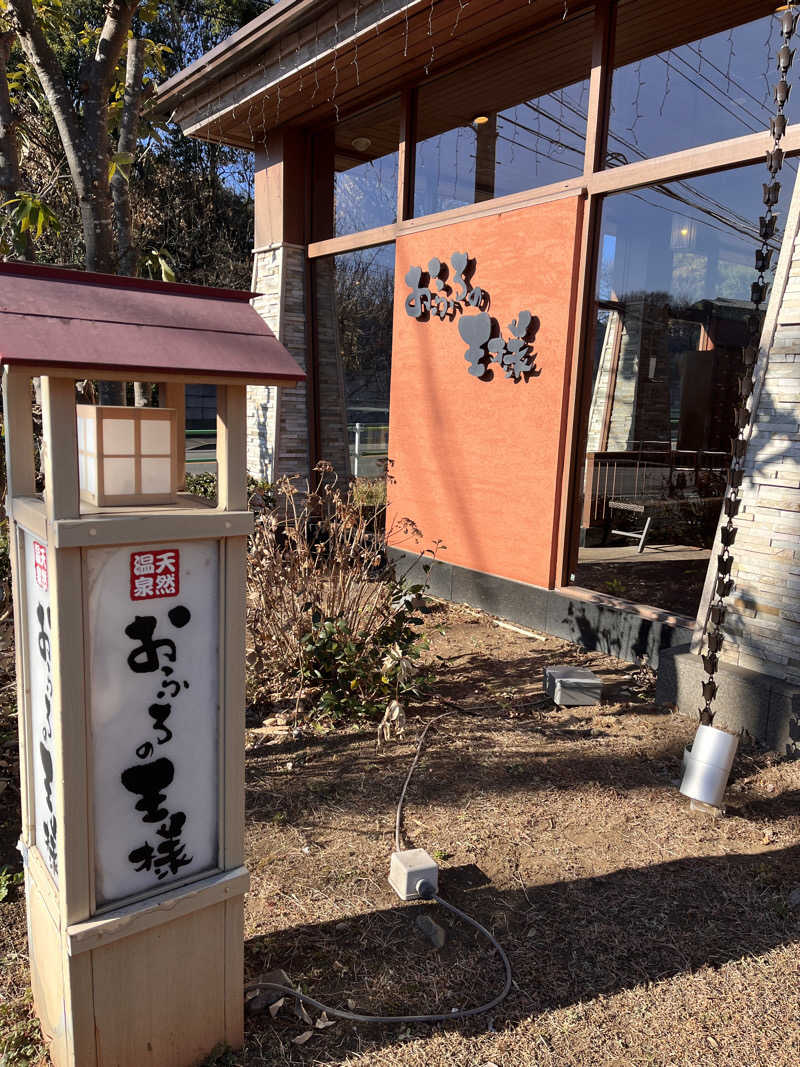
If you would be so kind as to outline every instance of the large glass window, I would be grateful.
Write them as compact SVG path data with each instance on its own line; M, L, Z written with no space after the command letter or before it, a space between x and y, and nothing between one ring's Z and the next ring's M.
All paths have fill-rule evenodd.
M334 170L334 236L341 236L396 222L397 216L398 154L400 115L400 98L393 98L376 107L343 120L335 127Z
M422 216L569 179L583 174L593 16L590 10L564 21L554 28L514 44L464 69L423 84L418 93L414 216Z
M349 441L351 474L360 478L378 478L384 476L388 454L388 426L391 371L395 248L393 244L359 250L333 257L337 339L342 369Z
M758 230L763 167L754 166L608 196L603 207L598 270L593 379L584 481L583 541L576 578L578 584L695 617L726 482L743 346L746 341ZM782 234L778 230L772 241L776 260Z
M759 2L710 8L700 3L694 11L674 12L668 4L627 0L619 5L608 148L608 164L613 166L765 130L774 111L772 88L776 80L776 56L781 40L775 4ZM738 15L741 24L728 28ZM719 28L721 32L711 32L707 27Z

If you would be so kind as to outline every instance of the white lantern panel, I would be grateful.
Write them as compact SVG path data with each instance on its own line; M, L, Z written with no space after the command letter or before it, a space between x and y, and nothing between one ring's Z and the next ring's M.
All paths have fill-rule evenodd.
M85 451L86 445L86 419L79 415L77 417L77 427L78 447L80 451Z
M93 454L97 454L97 424L95 418L85 418L85 449L87 453Z
M98 461L96 457L90 454L83 458L85 461L85 471L86 477L85 486L85 490L94 497L97 493L97 465ZM85 485L81 482L81 489Z
M218 867L219 649L219 541L209 540L91 550L87 553L90 725L97 906L104 907L132 897L161 892L173 883Z
M143 455L153 455L170 456L172 449L172 421L161 419L147 419L140 420L140 450Z
M53 662L47 551L46 544L27 531L23 531L26 646L27 650L28 720L30 727L30 756L33 768L33 808L35 829L34 841L51 875L57 880L57 840L60 824L57 802L56 785L59 779L55 740L55 709L53 699Z
M135 494L135 460L131 458L103 458L104 484L104 496L123 496Z
M170 494L172 490L172 466L170 458L141 458L141 489L142 493L163 494Z
M87 467L86 456L81 452L78 457L79 475L79 486L81 490L86 490L87 482Z
M103 418L103 449L104 455L133 456L135 451L135 424L133 419L113 418Z

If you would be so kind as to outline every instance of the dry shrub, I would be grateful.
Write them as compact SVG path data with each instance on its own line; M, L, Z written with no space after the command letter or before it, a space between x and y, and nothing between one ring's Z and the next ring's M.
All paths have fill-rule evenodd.
M418 630L424 585L408 583L386 560L386 541L420 544L421 534L409 519L399 520L384 535L386 509L363 508L351 490L342 491L329 464L319 464L320 489L301 493L289 478L275 485L275 507L258 518L248 564L248 615L251 645L248 655L252 695L256 700L272 692L296 697L308 713L336 723L360 717L380 717L389 702L420 692L426 681L415 668L421 645ZM419 558L435 551L419 551Z

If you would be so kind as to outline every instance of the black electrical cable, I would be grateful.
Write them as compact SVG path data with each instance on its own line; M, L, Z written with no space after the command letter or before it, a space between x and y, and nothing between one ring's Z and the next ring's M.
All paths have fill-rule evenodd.
M347 1021L377 1024L400 1024L437 1023L484 1014L496 1007L507 997L512 985L512 970L508 956L491 931L459 908L440 897L429 884L423 881L416 887L421 899L431 900L469 924L488 939L498 954L504 966L505 980L502 991L490 1001L476 1007L464 1009L454 1009L450 1012L424 1015L374 1016L331 1007L299 991L279 983L267 982L255 982L246 986L246 992L255 992L262 989L270 989L292 997L300 1002L326 1014ZM427 731L434 724L460 708L454 707L452 711L445 712L431 719L426 725L420 737L414 759L404 782L397 808L395 832L396 851L401 851L400 840L400 830L403 804L409 783L419 760Z
M246 987L246 992L252 992L261 989L270 989L292 997L304 1004L333 1017L354 1022L380 1024L400 1024L435 1023L484 1014L500 1004L506 997L510 991L512 983L512 972L510 962L504 950L491 932L476 920L434 893L429 898L471 925L489 940L501 958L505 971L505 982L502 992L485 1004L471 1008L454 1010L448 1013L422 1015L372 1016L331 1007L299 991L277 983L265 982L252 983Z
M402 850L400 839L402 812L405 797L411 778L419 760L426 735L431 726L442 719L452 714L454 711L447 711L429 720L423 730L418 743L416 753L404 783L397 806L395 826L395 848L398 852Z

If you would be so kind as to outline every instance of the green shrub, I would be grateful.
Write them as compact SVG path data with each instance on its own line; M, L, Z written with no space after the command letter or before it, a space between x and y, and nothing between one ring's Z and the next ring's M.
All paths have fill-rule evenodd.
M33 1067L47 1062L40 1026L33 1012L31 999L29 994L26 998L10 1001L0 1005L0 1067Z
M307 712L335 724L361 717L381 717L389 701L420 693L427 681L417 668L421 645L418 629L424 585L409 585L386 561L385 540L372 516L366 516L351 490L346 493L329 477L317 492L299 493L288 479L275 486L275 508L257 521L248 568L248 607L251 647L248 658L254 698L276 691L300 697ZM388 532L418 542L422 535L407 518ZM324 463L319 472L329 476L332 468Z
M185 480L187 492L216 504L217 498L217 475L210 472L196 474L187 474ZM257 512L265 507L271 507L274 502L273 488L269 482L257 479L248 474L247 479L247 495L251 505Z

